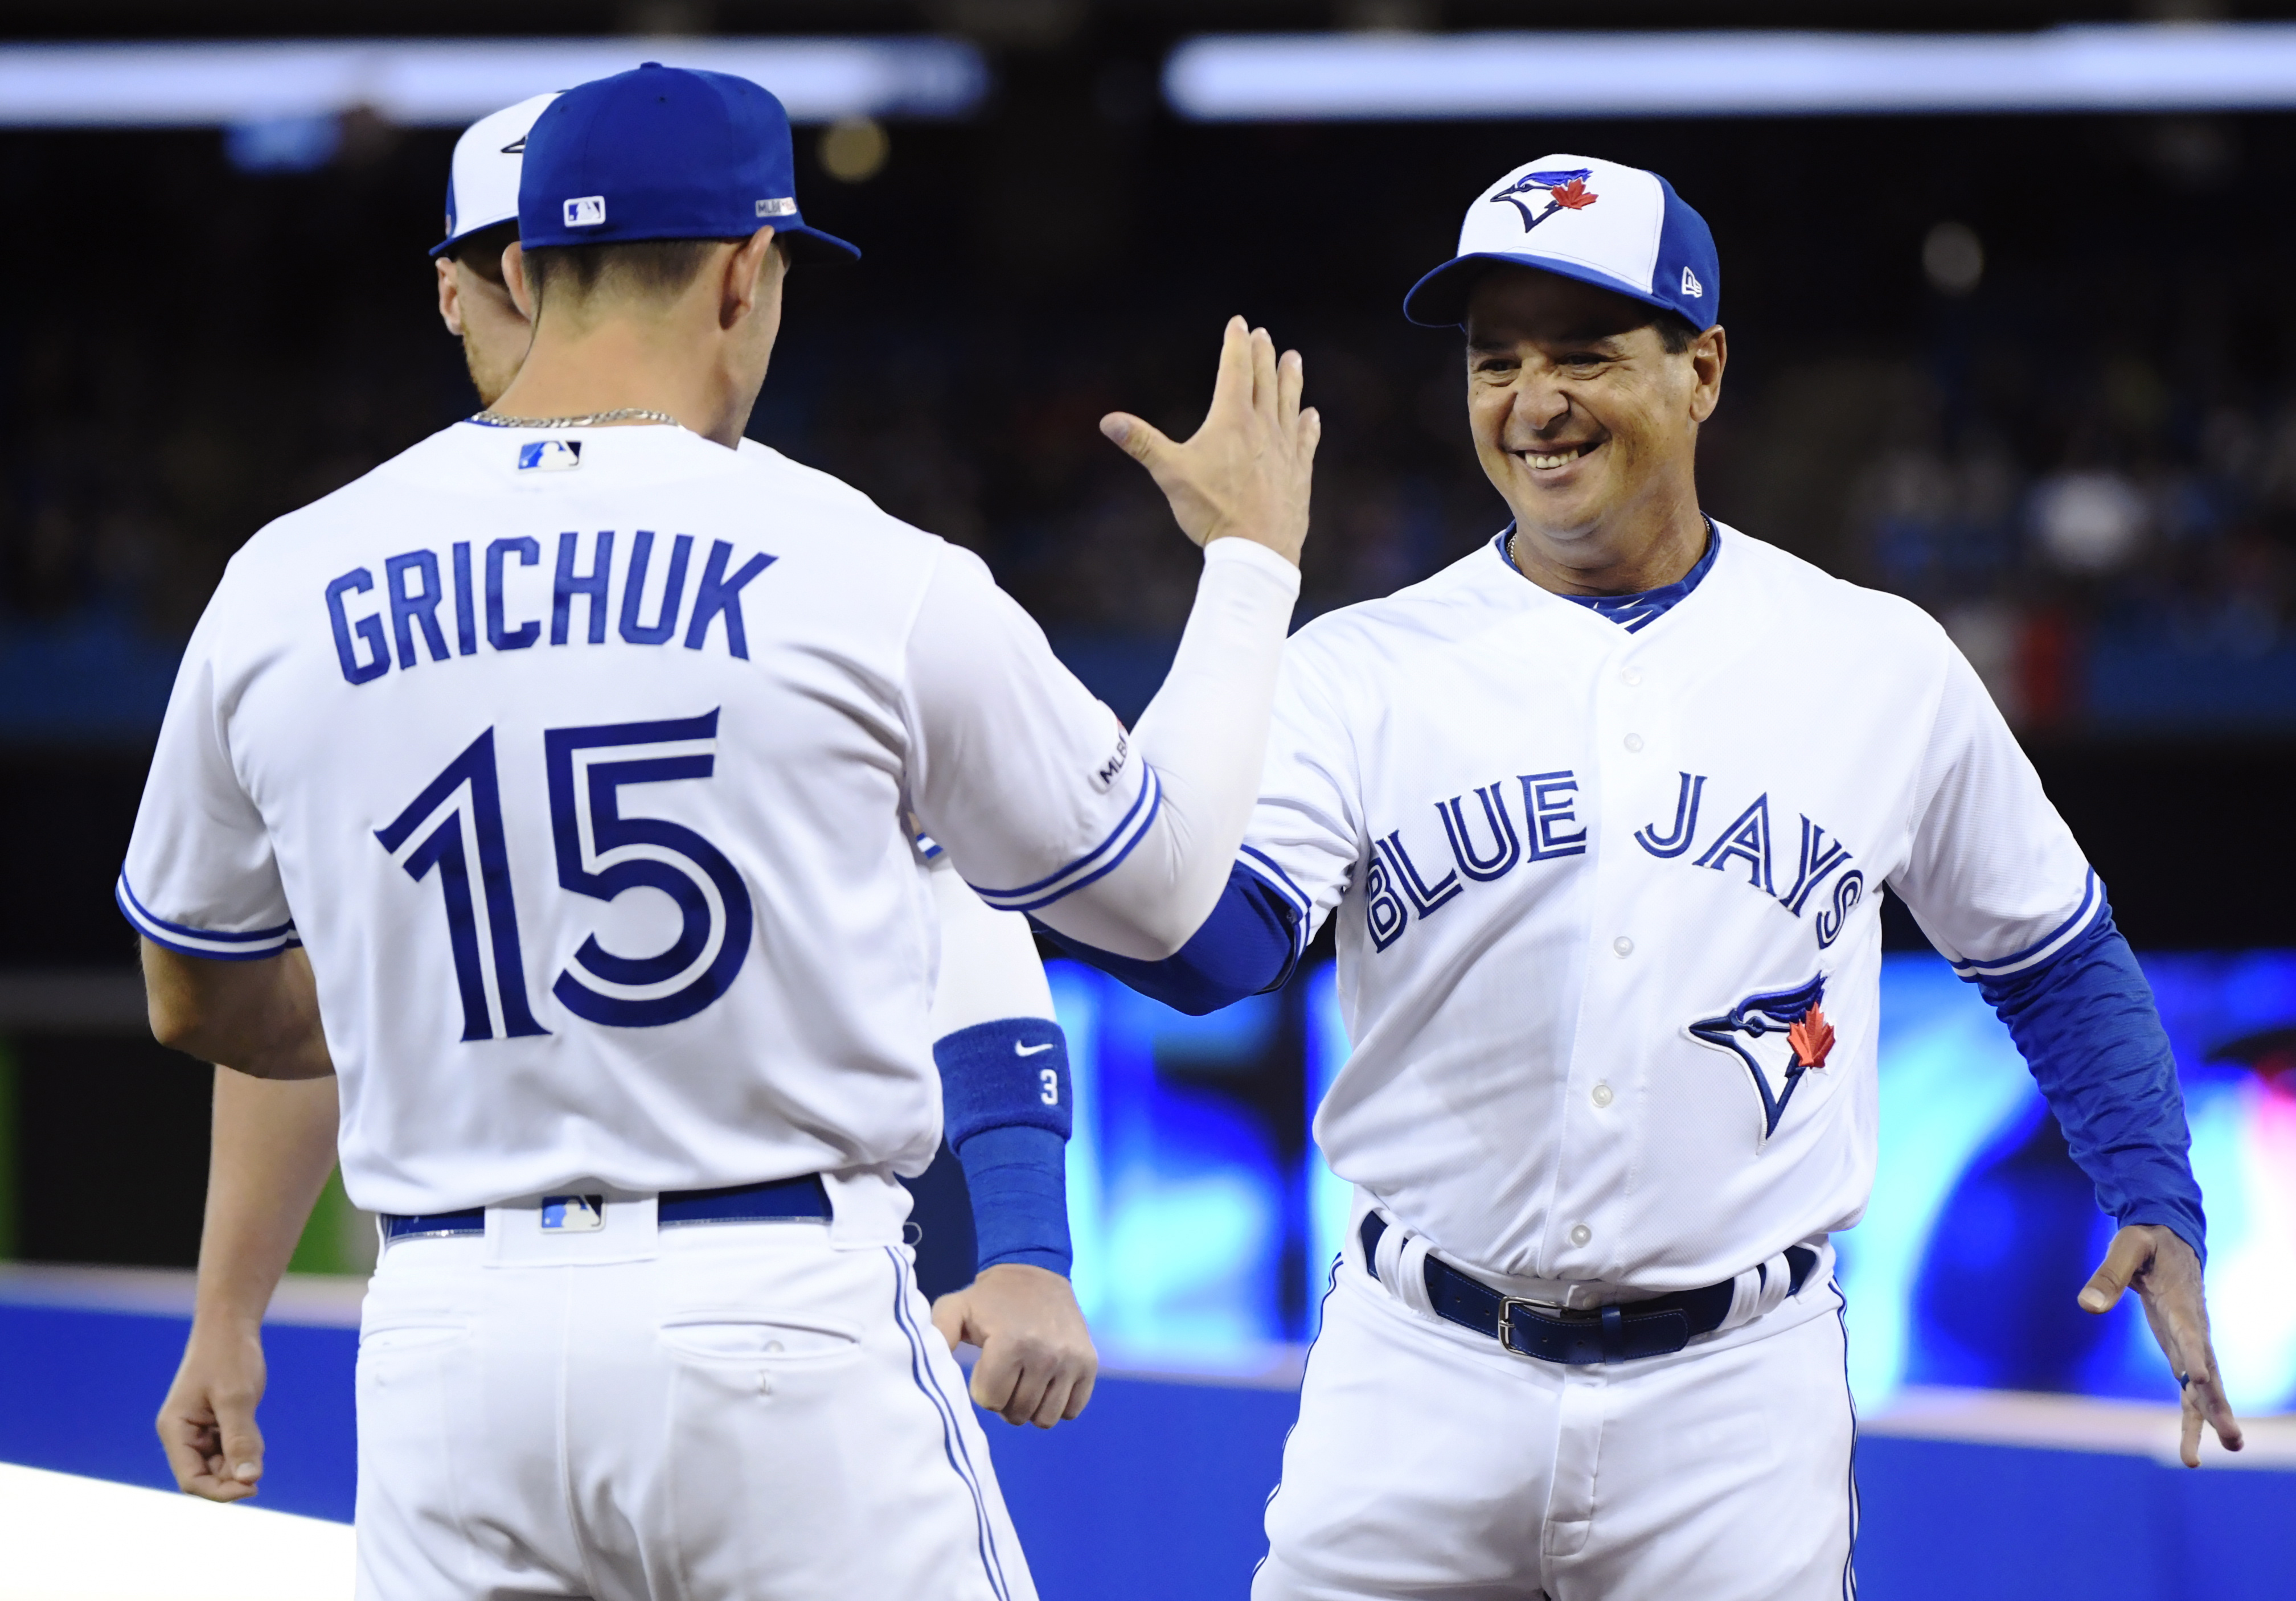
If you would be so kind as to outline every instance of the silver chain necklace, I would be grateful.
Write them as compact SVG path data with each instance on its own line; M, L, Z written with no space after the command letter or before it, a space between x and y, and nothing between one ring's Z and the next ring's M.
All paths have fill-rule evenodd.
M623 421L643 421L680 426L678 420L660 411L644 408L627 407L574 416L546 418L529 418L504 415L487 408L473 414L472 421L483 425L510 429L543 429L588 427Z

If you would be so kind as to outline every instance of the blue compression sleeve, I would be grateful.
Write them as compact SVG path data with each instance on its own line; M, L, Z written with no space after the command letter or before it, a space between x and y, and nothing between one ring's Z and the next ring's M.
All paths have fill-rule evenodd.
M1073 1260L1065 1198L1065 1146L1072 1128L1071 1091L1064 1036L1057 1023L1039 1017L1015 1017L961 1029L936 1041L934 1050L943 1085L946 1134L967 1180L976 1234L976 1268L1021 1262L1067 1276Z
M1113 976L1135 990L1189 1015L1204 1015L1283 984L1291 976L1300 953L1298 910L1258 874L1238 863L1216 908L1177 953L1156 962L1126 958L1086 945L1037 924L1039 929L1079 960Z
M2152 992L2127 942L2115 928L2108 908L2075 943L2043 968L1980 983L1982 994L2007 1026L2061 1126L2074 1160L2094 1182L2098 1205L2121 1224L2159 1224L2169 1228L2206 1262L2203 1200L2189 1164L2189 1136L2173 1054L2155 1010Z

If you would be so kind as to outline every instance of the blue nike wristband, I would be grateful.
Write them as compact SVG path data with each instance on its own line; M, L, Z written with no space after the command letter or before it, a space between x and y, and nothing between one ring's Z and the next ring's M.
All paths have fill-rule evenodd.
M933 1048L942 1080L946 1136L966 1177L975 1221L977 1268L1021 1262L1067 1276L1073 1260L1065 1198L1065 1147L1073 1124L1065 1037L1056 1023L1042 1018L1021 1017L982 1024L946 1035Z

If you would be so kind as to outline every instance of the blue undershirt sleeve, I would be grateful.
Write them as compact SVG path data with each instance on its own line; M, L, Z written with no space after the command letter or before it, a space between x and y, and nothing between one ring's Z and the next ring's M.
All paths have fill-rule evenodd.
M1240 863L1234 867L1219 903L1179 952L1157 962L1127 958L1084 944L1039 925L1039 929L1077 959L1111 975L1130 987L1186 1014L1201 1016L1283 984L1296 966L1300 951L1298 909L1256 872Z
M2143 972L2106 909L2076 942L2046 967L1999 979L1980 980L1982 995L2005 1024L2056 1117L2076 1163L2093 1181L2099 1206L2120 1223L2168 1226L2206 1262L2203 1200L2189 1162L2190 1139L2173 1055Z
M945 1035L933 1048L943 1086L946 1137L966 1176L975 1228L977 1270L1012 1262L1040 1267L1066 1277L1073 1262L1065 1196L1065 1147L1072 1129L1071 1090L1064 1033L1050 1018L1023 1017L980 1024Z

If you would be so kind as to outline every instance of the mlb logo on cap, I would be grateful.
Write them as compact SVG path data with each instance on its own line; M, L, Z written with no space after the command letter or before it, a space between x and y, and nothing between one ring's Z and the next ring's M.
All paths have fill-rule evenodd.
M1518 167L1494 184L1467 209L1454 258L1423 277L1406 298L1406 318L1428 326L1456 326L1465 322L1467 298L1475 281L1496 264L1515 264L1572 278L1680 314L1702 331L1718 322L1719 271L1712 235L1702 219L1655 173L1590 158L1556 153Z
M602 195L566 199L563 207L563 221L567 227L592 227L603 225L606 219L605 200Z

